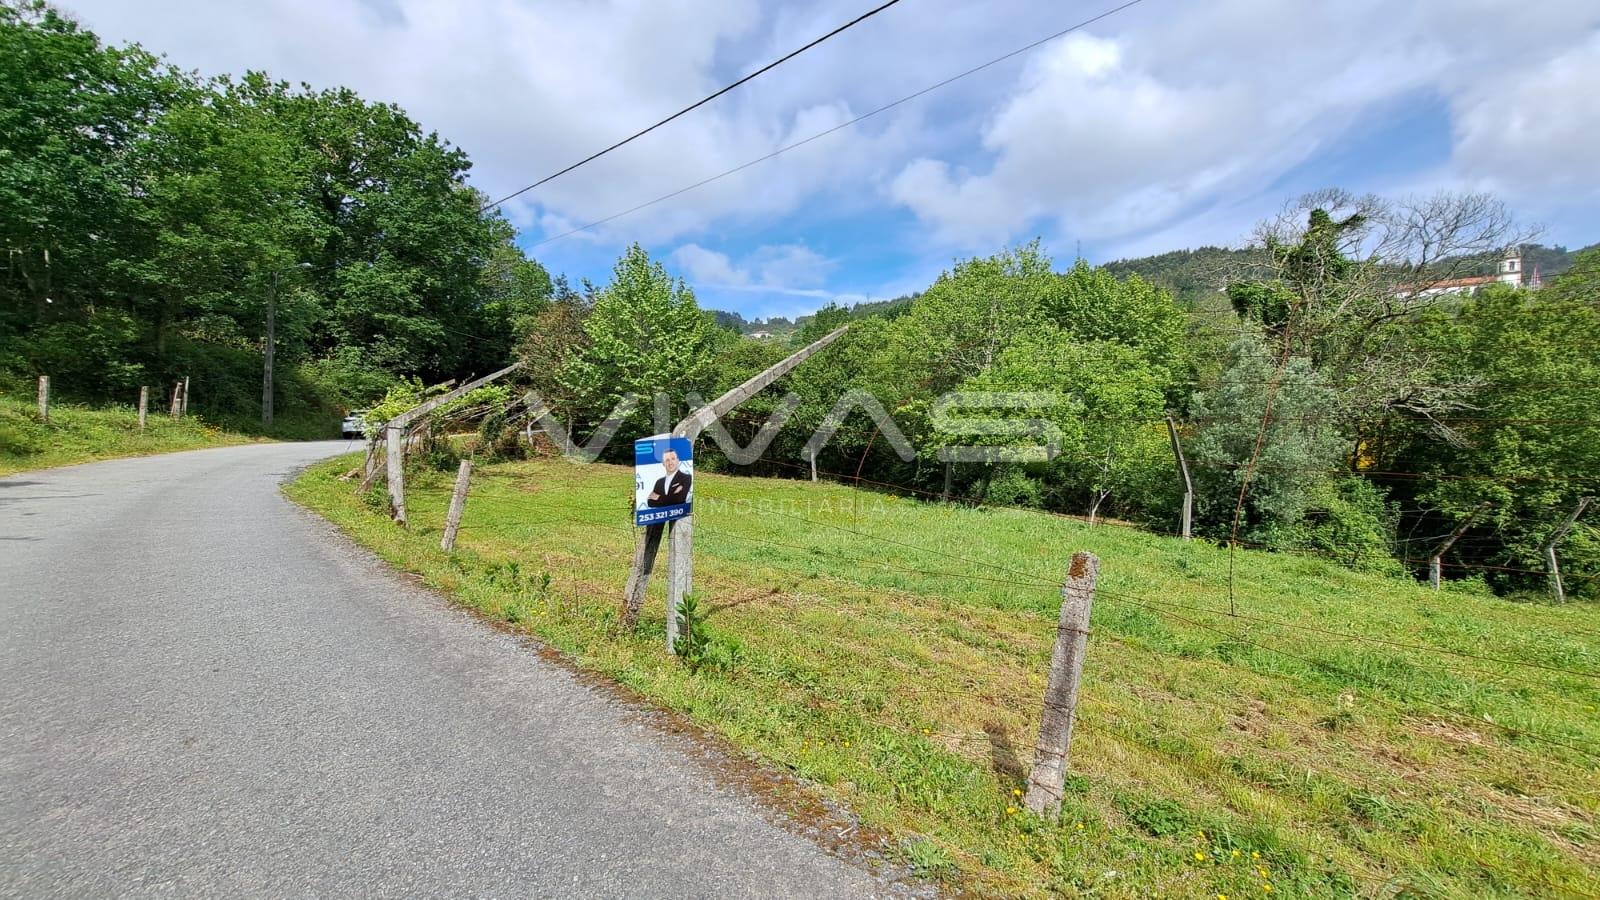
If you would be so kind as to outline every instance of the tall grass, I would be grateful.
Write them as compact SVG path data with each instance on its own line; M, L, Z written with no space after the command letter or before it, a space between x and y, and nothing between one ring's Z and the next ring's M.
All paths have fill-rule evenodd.
M480 467L453 556L437 550L450 479L426 473L410 485L411 531L400 530L335 476L352 464L345 458L312 469L288 491L362 542L487 616L512 624L797 775L899 840L907 863L984 895L1098 894L1112 896L1600 896L1600 630L1591 607L1516 605L1468 590L1433 593L1408 580L1350 571L1322 559L1244 551L1234 561L1234 616L1228 615L1228 555L1220 548L1035 513L937 505L825 485L702 474L697 481L695 590L709 614L710 641L695 672L666 655L660 578L637 632L619 632L618 607L632 547L629 469L546 461ZM1103 559L1066 800L1059 822L1024 813L1018 798L1031 757L1065 564L1073 550L1091 550Z

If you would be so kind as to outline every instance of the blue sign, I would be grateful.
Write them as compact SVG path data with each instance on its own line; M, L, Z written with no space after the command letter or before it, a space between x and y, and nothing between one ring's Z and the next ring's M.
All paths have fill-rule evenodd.
M692 507L693 483L692 445L688 438L664 434L635 440L635 526L662 524L689 515Z

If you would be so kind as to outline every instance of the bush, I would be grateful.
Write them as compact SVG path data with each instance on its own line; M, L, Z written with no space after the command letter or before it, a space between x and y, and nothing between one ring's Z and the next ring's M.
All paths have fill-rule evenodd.
M1399 575L1404 571L1403 564L1394 557L1394 540L1399 514L1393 504L1387 503L1381 490L1363 478L1351 477L1315 485L1310 492L1307 511L1304 518L1294 526L1276 530L1271 535L1273 544L1300 547L1327 552L1329 556L1355 569Z
M489 413L480 423L478 434L477 451L487 461L507 461L527 459L529 447L518 429L509 421L505 412L502 410Z

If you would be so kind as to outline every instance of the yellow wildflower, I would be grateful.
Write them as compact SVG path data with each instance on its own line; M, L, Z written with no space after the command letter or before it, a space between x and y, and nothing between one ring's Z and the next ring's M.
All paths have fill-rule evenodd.
M1263 891L1266 893L1271 893L1273 889L1271 883L1263 884Z
M1241 855L1241 851L1237 849L1233 849L1231 855L1233 858L1237 858Z
M1014 796L1021 797L1023 792L1020 789L1014 788L1012 792Z
M1018 810L1014 807L1009 806L1006 808L1006 812L1008 815L1015 814Z
M1198 861L1204 861L1206 857L1205 853L1201 851L1195 851L1194 858Z

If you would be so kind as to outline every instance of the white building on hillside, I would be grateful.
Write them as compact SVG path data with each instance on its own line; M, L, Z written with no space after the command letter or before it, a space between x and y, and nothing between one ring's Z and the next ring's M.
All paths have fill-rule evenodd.
M1418 292L1421 296L1434 296L1444 294L1469 294L1491 284L1502 283L1515 287L1525 286L1535 289L1540 286L1541 280L1536 268L1530 279L1525 272L1520 248L1509 248L1499 263L1497 274L1443 280L1429 284Z

